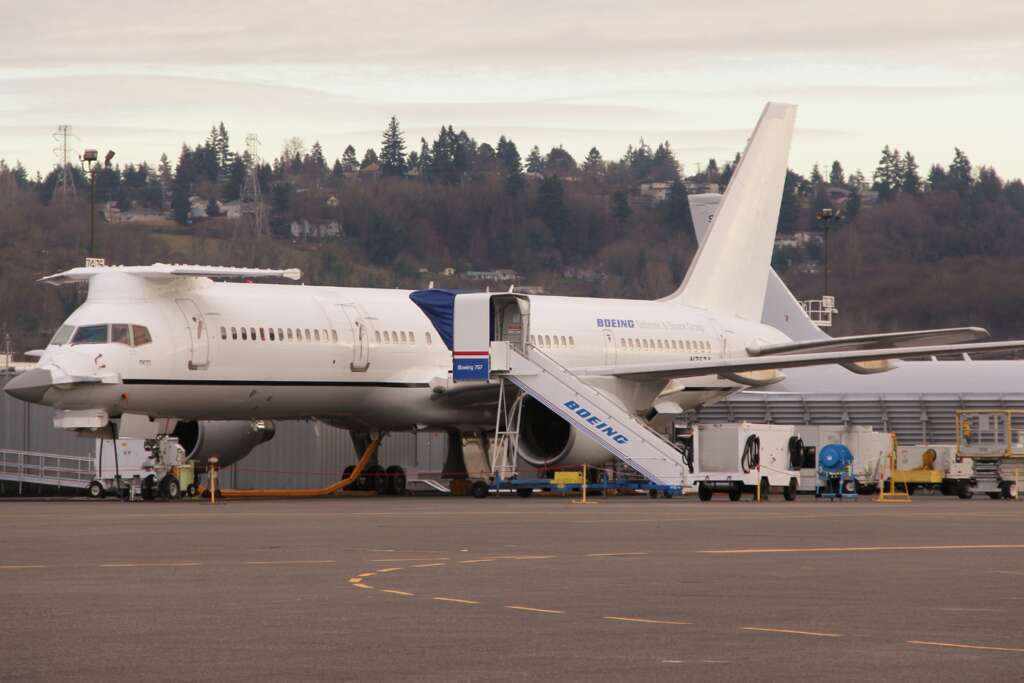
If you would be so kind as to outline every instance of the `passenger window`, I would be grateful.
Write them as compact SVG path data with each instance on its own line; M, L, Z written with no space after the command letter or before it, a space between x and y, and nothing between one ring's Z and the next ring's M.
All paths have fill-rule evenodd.
M375 338L377 345L381 344L382 340L380 331L375 331Z
M409 337L409 343L411 344L415 344L415 339L414 332L411 331L408 333Z
M68 325L62 325L54 335L49 344L58 346L66 344L71 337L75 327Z
M275 341L275 333L274 328L268 328L268 332L269 340L271 341Z
M574 347L575 345L574 337L573 336L569 336L568 339L570 347Z
M226 327L222 326L221 325L220 330L222 340L226 340L227 338L227 331Z
M656 342L657 346L657 350L661 351L662 350L663 350L662 340L658 339Z
M332 342L337 343L338 341L338 335L336 330L332 329L331 332L331 336Z
M561 338L561 342L563 347L566 348L568 347L567 341L565 336L562 336Z
M430 333L429 332L425 332L425 337L426 343L428 346L432 344L432 338Z
M248 339L247 334L247 328L242 327L244 328L241 328L241 338L242 340L246 340Z
M626 342L625 338L620 338L620 348L626 348Z
M260 341L266 341L265 330L264 328L259 328L259 333Z
M105 324L101 325L92 325L79 327L72 338L72 344L99 344L108 342L108 326Z
M129 329L128 324L111 324L111 343L117 343L130 346L131 344Z
M236 340L238 339L237 328L235 327L231 327L231 336L232 340Z
M313 330L314 334L314 340L317 342L321 341L320 340L320 331L316 329Z
M310 331L307 327L304 331L305 341L307 342L311 342L311 335Z
M249 328L250 332L250 339L254 341L256 341L256 330L254 327L250 327L252 328Z
M283 330L281 328L277 328L277 337L279 341L284 341L285 337L284 336Z
M626 341L628 342L628 347L629 349L633 349L633 340L632 338L628 338Z

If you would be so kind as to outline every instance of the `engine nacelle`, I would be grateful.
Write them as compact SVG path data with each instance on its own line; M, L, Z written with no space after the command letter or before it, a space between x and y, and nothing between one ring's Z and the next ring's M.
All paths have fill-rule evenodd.
M525 396L523 401L519 431L519 454L528 464L539 467L566 466L587 464L596 466L606 463L613 457L608 451L541 403L530 396Z
M190 458L201 464L206 464L210 457L217 456L219 467L225 467L235 463L248 455L255 447L272 439L275 433L275 426L271 420L230 421L179 421L172 434L179 442Z

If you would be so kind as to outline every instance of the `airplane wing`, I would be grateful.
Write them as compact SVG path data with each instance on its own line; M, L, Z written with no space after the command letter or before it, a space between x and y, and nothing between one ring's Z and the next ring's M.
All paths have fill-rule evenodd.
M1024 340L1011 341L938 345L913 347L808 353L775 354L764 356L731 358L703 361L669 361L657 363L629 364L576 368L572 371L579 376L595 375L613 376L641 380L672 379L719 374L732 374L741 372L832 364L844 364L886 360L928 357L939 355L1024 350Z
M983 328L977 327L950 328L836 337L747 347L746 351L749 355L758 357L780 354L807 353L821 351L838 351L847 350L909 347L922 342L940 344L953 344L990 338L989 332Z
M164 280L179 277L245 278L249 279L264 278L284 278L299 281L302 272L298 269L268 269L157 263L145 266L91 266L75 268L39 279L40 281L56 286L79 281L85 281L100 273L118 272L135 275L147 278Z

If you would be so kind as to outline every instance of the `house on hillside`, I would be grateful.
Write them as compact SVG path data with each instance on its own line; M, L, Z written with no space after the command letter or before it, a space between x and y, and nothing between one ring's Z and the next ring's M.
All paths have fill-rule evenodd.
M639 189L640 196L647 199L652 203L656 204L666 200L672 187L672 183L667 181L658 181L654 182L648 182L640 184Z
M336 238L342 236L342 227L340 222L335 220L313 223L306 219L299 219L291 221L290 228L290 232L293 238L298 239L315 239Z
M819 244L824 240L821 233L804 231L788 234L778 234L775 239L775 247L786 247L799 248L804 247L810 244Z

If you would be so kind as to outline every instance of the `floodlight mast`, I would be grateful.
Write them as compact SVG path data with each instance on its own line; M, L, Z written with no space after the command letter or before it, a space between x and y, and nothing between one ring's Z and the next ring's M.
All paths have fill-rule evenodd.
M94 149L86 149L81 157L82 163L90 177L90 237L87 258L95 258L95 195L96 175L98 164L98 152ZM115 155L114 150L109 150L104 157L103 167L109 169L111 166L111 161Z

